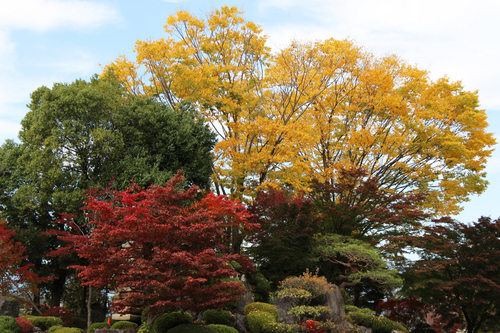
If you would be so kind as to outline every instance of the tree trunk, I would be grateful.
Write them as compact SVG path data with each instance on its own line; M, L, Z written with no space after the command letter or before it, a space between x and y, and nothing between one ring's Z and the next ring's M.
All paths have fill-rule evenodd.
M88 294L87 311L87 328L90 328L91 323L92 325L91 316L91 310L92 292L92 286L89 285L88 290Z

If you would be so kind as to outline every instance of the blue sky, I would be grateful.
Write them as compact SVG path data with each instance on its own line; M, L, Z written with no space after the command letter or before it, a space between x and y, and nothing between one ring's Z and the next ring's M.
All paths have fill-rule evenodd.
M500 2L496 0L463 1L433 0L406 1L396 0L273 0L239 1L182 0L174 1L152 0L25 0L8 1L2 0L0 14L0 143L9 138L17 140L20 123L26 112L30 93L42 85L51 86L56 82L71 82L78 78L87 79L121 54L133 59L133 48L136 40L155 39L165 36L163 28L167 18L177 10L186 10L198 16L204 16L213 8L219 8L223 5L236 6L245 11L245 18L262 26L264 33L269 36L269 45L276 50L288 44L292 39L313 40L331 38L342 39L349 38L378 56L395 54L406 61L430 72L431 78L435 79L446 75L453 81L461 80L467 90L478 90L481 105L487 112L491 131L500 140L500 22ZM500 192L500 149L489 160L487 169L490 185L487 191L464 205L464 212L455 218L464 222L476 221L481 215L500 218L500 202L497 198Z

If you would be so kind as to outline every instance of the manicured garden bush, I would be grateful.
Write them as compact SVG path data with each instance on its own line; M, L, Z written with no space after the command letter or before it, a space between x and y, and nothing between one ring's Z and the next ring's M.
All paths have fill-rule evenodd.
M26 317L34 326L39 328L43 330L47 330L53 326L62 326L63 324L63 320L57 317L32 316L26 316Z
M67 309L63 307L52 307L48 309L42 314L42 316L47 317L55 317L59 318L63 320L63 326L67 327L72 326L73 322L73 314Z
M163 314L157 318L154 323L156 333L167 333L171 329L179 325L184 324L192 323L193 319L189 313L177 311L178 312L172 312Z
M268 323L262 326L261 328L261 332L264 333L296 333L301 331L302 327L301 326L297 324L293 324L279 323L274 322L272 323Z
M73 328L58 326L54 326L50 328L47 333L81 333L84 331L81 329L77 328Z
M387 333L391 332L395 330L408 333L408 329L400 323L395 322L387 318L374 315L371 309L360 309L353 306L345 306L347 313L345 320L353 324L370 328L376 333Z
M128 321L116 321L111 327L111 329L118 329L123 330L130 329L134 329L138 328L138 324Z
M34 326L28 319L20 317L21 318L15 318L19 328L19 333L28 333L32 331L34 327Z
M18 333L19 331L19 327L15 319L9 316L0 316L0 332Z
M87 327L87 320L86 318L78 317L74 317L73 320L73 324L70 326L74 327L84 329Z
M94 333L95 330L107 327L111 327L105 322L100 322L96 323L92 323L89 328L88 331L88 333Z
M244 311L244 315L248 315L250 313L254 311L258 311L265 312L272 314L275 318L275 321L279 320L278 319L279 314L277 308L271 304L258 302L254 302L249 304L245 306Z
M226 310L221 310L209 309L211 310L206 310L203 314L203 320L204 320L206 324L213 324L228 325L230 320L232 316L231 312Z
M251 332L254 333L262 333L261 328L266 324L273 323L277 321L277 320L274 315L268 312L260 311L251 311L247 316L247 320L248 326Z
M213 333L213 331L207 326L200 325L198 324L181 324L169 330L165 333Z
M218 324L211 324L206 326L209 327L213 333L238 333L238 331L234 328L226 325Z

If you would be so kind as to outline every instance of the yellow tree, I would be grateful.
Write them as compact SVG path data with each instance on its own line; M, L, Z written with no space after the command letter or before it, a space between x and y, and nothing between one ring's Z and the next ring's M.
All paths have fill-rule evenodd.
M427 73L407 64L394 56L377 58L349 41L329 40L306 43L293 42L287 47L275 53L268 48L260 27L243 19L241 11L233 7L222 7L201 19L181 10L168 18L165 28L168 38L137 42L135 49L137 56L134 62L122 57L105 67L105 72L114 72L130 93L151 95L174 106L182 100L193 103L211 124L219 139L214 151L216 159L214 185L218 192L229 190L232 196L252 198L258 189L290 183L298 190L307 188L313 177L324 183L335 183L339 170L353 167L366 169L368 177L377 177L384 190L392 193L425 192L429 195L424 207L433 213L455 213L470 194L483 192L487 184L484 172L485 164L495 142L492 134L486 132L487 125L485 112L479 109L477 93L465 91L459 82L450 82L446 77L433 83Z

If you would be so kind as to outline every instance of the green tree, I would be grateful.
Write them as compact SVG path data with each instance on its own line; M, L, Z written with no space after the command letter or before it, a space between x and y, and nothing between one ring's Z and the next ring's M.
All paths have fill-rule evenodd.
M116 186L124 188L129 187L131 178L136 178L143 185L161 184L180 169L187 169L188 183L198 183L205 188L209 181L212 159L210 152L214 144L214 136L190 108L186 106L175 111L162 104L146 98L128 97L117 82L109 78L100 79L95 77L88 82L79 79L70 84L56 84L51 88L41 87L31 94L30 110L23 120L19 136L21 143L6 142L0 150L2 156L0 181L1 189L0 199L2 215L17 232L16 239L28 248L27 254L29 262L35 264L36 273L57 277L45 287L50 291L52 306L59 305L69 271L66 267L73 262L69 256L50 257L47 253L61 245L55 235L45 233L60 230L63 226L52 223L64 212L79 215L76 219L80 224L84 223L84 217L81 210L87 189L98 186L104 187L116 176Z
M184 171L183 175L188 185L197 185L204 189L209 189L213 163L212 150L215 144L215 134L209 129L204 120L188 103L181 104L174 110L162 103L149 98L131 98L133 103L116 116L116 125L122 135L125 151L116 175L116 183L121 190L129 187L131 178L139 186L146 187L152 184L163 185L168 181L180 170Z

